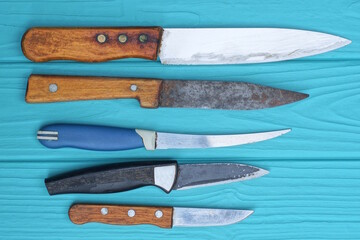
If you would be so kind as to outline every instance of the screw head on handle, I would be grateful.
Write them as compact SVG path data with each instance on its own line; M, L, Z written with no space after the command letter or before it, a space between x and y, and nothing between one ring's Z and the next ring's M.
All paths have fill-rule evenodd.
M149 37L145 34L141 34L140 36L139 34L139 40L142 44L143 43L147 42L148 38Z
M126 34L120 34L118 37L118 41L121 43L126 43L128 39L128 38Z
M99 34L96 36L96 40L100 43L104 43L107 39L105 35L103 34Z
M133 84L130 86L131 91L135 92L137 89L137 85Z
M135 210L131 209L129 210L128 211L128 216L130 217L134 217L136 213Z
M57 84L50 84L49 87L49 91L53 93L57 91L58 89L58 88Z
M163 216L163 212L161 210L157 210L155 213L155 215L157 218L161 218Z
M108 209L104 207L105 208L101 208L101 214L103 215L107 215L108 213Z

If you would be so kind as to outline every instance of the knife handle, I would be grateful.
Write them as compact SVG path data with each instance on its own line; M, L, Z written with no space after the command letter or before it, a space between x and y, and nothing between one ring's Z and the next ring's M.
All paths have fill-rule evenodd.
M162 228L172 228L173 208L171 207L136 206L118 205L87 204L75 204L70 207L68 214L71 221L75 224L83 224L91 222L95 222L108 224L121 225L131 225L148 224L155 225Z
M131 27L127 28L30 28L24 35L22 41L22 49L25 56L32 61L37 62L44 62L54 60L72 60L84 62L102 62L110 60L125 58L140 58L152 60L156 60L163 31L161 27Z
M141 107L150 108L158 108L160 89L162 81L154 79L122 78L91 77L71 76L32 75L29 78L26 94L26 103L33 103L60 102L65 101L88 100L108 99L131 98L137 99L140 103Z
M144 134L142 134L144 138L140 135L141 131L152 133L154 139L155 137L155 132L150 131L122 128L103 126L73 124L52 124L39 129L37 137L41 144L49 148L62 148L67 147L100 151L111 151L135 149L144 147L144 142L148 141Z
M165 192L169 193L173 187L177 176L177 161L156 161L154 162L145 162L123 163L112 164L89 168L63 174L53 177L45 179L45 185L50 195L73 193L87 193L91 194L98 193L111 193L125 191L152 185L160 188Z

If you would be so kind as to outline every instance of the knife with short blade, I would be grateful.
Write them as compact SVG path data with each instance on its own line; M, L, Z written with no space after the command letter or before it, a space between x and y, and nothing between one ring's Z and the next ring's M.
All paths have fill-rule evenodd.
M263 141L277 137L289 132L292 129L286 129L282 130L265 132L242 134L220 135L199 135L159 132L147 130L121 128L115 127L90 125L70 124L55 124L42 127L37 134L37 138L43 146L50 148L62 148L66 147L83 149L101 151L111 151L135 149L144 147L148 150L167 149L209 148L235 146L240 145Z
M41 28L30 28L24 35L22 41L22 49L25 56L29 59L36 62L43 62L53 60L72 60L86 62L101 62L115 59L128 58L139 58L155 60L159 57L162 64L185 65L262 63L286 60L315 55L326 52L345 46L352 41L343 38L328 34L317 32L292 29L272 28L178 28L142 27L98 28Z
M52 195L72 193L87 193L92 194L121 192L151 185L159 188L168 193L173 190L179 190L223 184L248 180L266 175L269 171L252 166L233 163L190 164L182 164L178 165L176 161L153 161L149 162L134 162L110 164L88 168L62 174L45 179L45 184L49 194Z
M162 228L183 227L198 227L221 226L233 224L243 220L253 213L253 210L222 209L191 208L173 207L141 206L118 205L96 204L75 204L70 207L68 214L71 221L75 224L83 224L91 222L119 225L131 225L148 224L155 225Z
M291 103L307 98L307 94L284 90L243 82L203 81L163 80L153 79L119 78L66 76L32 75L29 77L26 95L26 102L31 103L57 102L66 101L107 99L130 98L138 99L140 103L141 107L150 108L164 107L185 108L220 109L237 110L248 110L269 108Z

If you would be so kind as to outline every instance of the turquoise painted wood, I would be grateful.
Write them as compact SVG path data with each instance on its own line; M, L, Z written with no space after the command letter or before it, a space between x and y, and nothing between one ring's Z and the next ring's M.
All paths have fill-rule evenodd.
M23 1L0 1L0 218L0 239L12 240L25 239L88 239L130 240L141 239L190 239L194 240L213 239L360 239L360 57L360 1L350 0L295 0L283 1L277 0L229 1L225 0L169 1L122 0L104 1ZM274 27L295 28L325 32L351 39L353 43L346 47L326 54L285 62L251 65L209 66L164 66L159 63L140 60L122 60L99 64L86 64L70 62L32 63L22 55L20 44L22 34L29 28L35 26L154 26L170 27ZM24 102L27 76L32 73L162 78L167 79L193 79L245 81L308 93L311 97L295 104L259 111L215 111L180 109L141 109L135 100L115 100L29 105ZM235 162L251 164L270 170L270 174L262 178L240 183L181 191L174 191L167 195L157 188L148 187L128 192L104 195L70 195L48 196L43 181L46 177L73 169L107 163L141 159L176 159L182 162ZM147 151L143 149L120 152L94 152L72 149L45 149L36 139L36 131L43 125L61 122L95 124L178 132L201 133L237 133L292 128L292 132L282 137L261 143L223 149ZM93 223L81 226L73 225L66 216L69 206L75 202L229 208L253 209L256 213L239 224L215 228L181 228L166 230L151 226L120 227Z

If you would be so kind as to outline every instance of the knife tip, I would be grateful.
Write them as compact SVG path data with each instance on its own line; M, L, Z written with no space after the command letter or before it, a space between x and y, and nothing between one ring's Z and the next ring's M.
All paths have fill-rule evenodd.
M254 213L254 210L237 210L239 211L239 216L240 214L238 221L236 222L239 222L247 218Z
M304 99L308 98L310 95L306 93L301 93L301 98L302 96L301 100Z
M263 169L259 168L259 169L256 173L257 177L261 177L270 173L268 170Z
M282 135L283 135L292 131L292 129L290 128L286 128L288 129L279 130L278 132L279 136Z
M341 38L343 39L343 42L344 46L351 44L353 42L350 40L345 38Z

